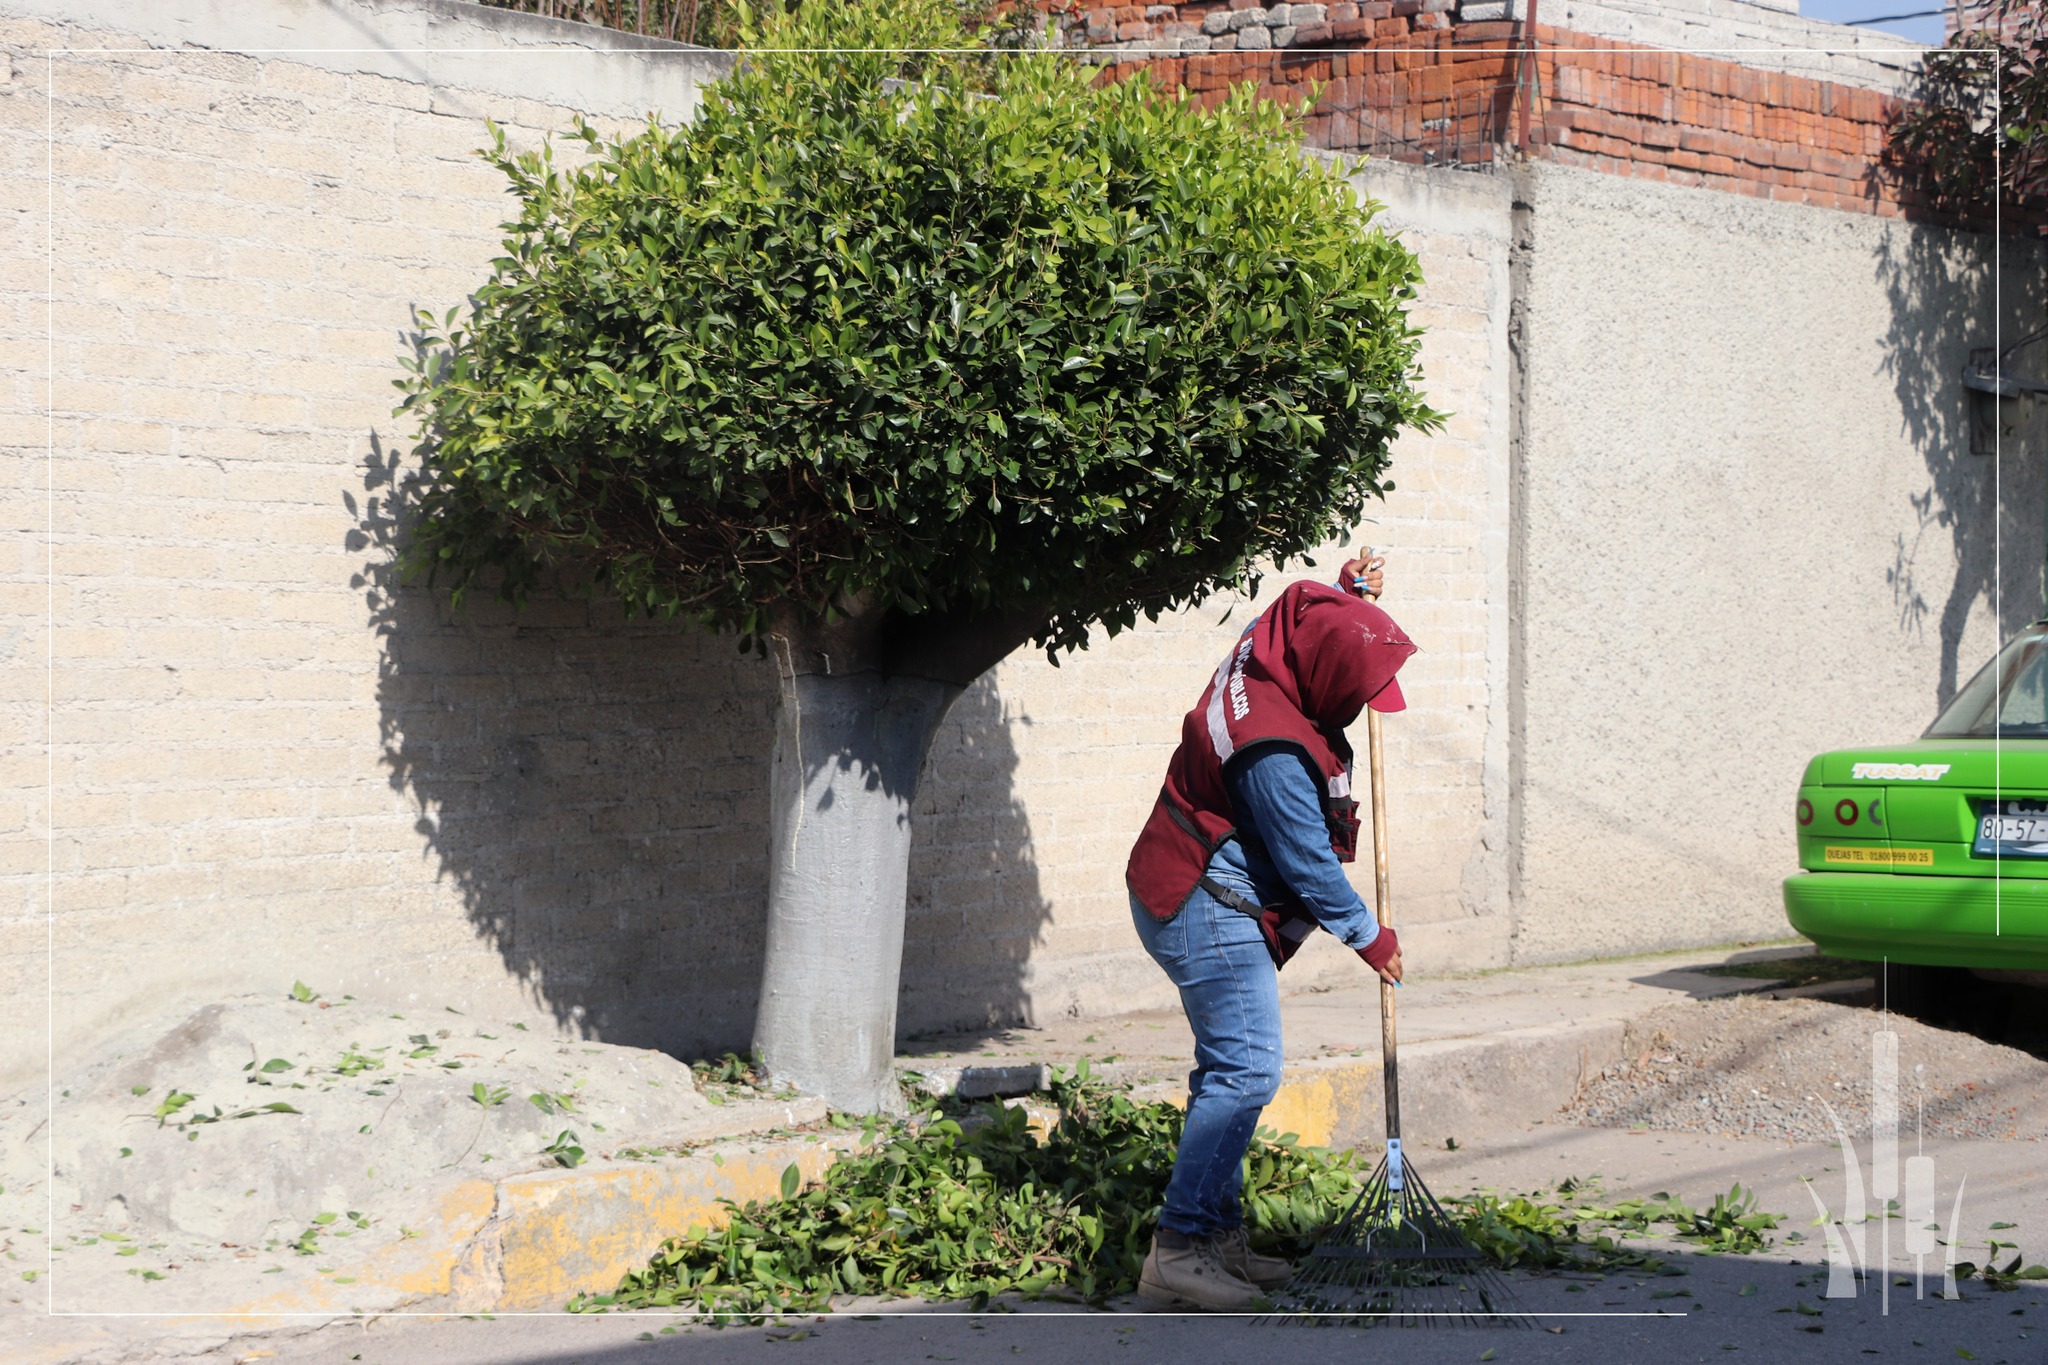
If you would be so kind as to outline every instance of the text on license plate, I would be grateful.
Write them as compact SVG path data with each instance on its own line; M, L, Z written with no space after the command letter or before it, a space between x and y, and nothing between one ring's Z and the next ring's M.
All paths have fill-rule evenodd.
M1978 839L1989 842L2048 845L2048 815L2005 816L1987 815L1980 819Z
M1999 802L1985 802L1979 807L1976 834L1972 849L1973 856L1986 857L2011 856L2033 858L2048 858L2048 804L2036 799L2009 799Z

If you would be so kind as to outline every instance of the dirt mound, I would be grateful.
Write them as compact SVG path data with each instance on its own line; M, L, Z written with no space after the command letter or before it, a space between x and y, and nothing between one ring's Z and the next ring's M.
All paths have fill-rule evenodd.
M2039 1139L2048 1133L2048 1063L2018 1050L1858 1006L1743 996L1667 1006L1631 1022L1626 1033L1625 1060L1585 1077L1560 1117L1582 1126L1655 1128L1809 1142L1837 1141L1835 1115L1851 1137L1869 1134L1874 1034L1888 1028L1898 1035L1901 1141L1909 1144L1917 1128L1930 1137Z

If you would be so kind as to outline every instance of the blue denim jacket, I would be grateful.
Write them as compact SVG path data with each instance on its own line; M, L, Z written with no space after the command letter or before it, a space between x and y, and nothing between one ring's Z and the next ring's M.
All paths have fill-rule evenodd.
M1212 856L1205 874L1224 887L1265 906L1290 896L1301 901L1326 929L1353 950L1367 947L1380 930L1373 914L1350 884L1331 847L1329 834L1311 775L1294 752L1279 746L1251 750L1227 768L1225 778L1240 830L1251 835L1263 854L1236 837L1225 841Z

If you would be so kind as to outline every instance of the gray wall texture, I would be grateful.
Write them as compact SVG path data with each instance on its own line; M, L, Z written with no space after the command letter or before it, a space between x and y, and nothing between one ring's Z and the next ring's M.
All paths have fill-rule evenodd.
M1517 959L1545 960L1784 934L1778 883L1789 870L1793 790L1807 758L1825 747L1912 738L2014 627L2042 613L2043 425L2035 415L1995 459L1969 456L1962 373L1970 349L1993 342L1993 242L1940 229L1538 165L1529 173L1517 212L1522 403L1514 524L1514 908ZM2007 342L2048 313L2040 245L2008 240L2002 280Z
M49 1028L61 1064L135 1017L304 979L327 993L396 996L689 1055L746 1044L759 977L774 674L725 642L623 619L603 602L450 609L390 575L394 506L414 435L389 415L410 308L458 306L495 255L503 188L474 156L488 115L526 146L586 115L605 128L687 114L719 58L440 0L0 1L0 171L13 212L0 232L6 514L20 552L0 569L1 716L1 1080L38 1074ZM1997 462L1962 455L1962 354L1989 341L1990 243L1956 234L1542 167L1519 179L1372 165L1355 178L1424 261L1425 386L1450 425L1396 449L1398 490L1357 536L1394 556L1389 606L1423 644L1389 728L1396 911L1416 970L1464 969L1783 934L1774 882L1790 865L1790 784L1817 747L1907 735L2042 597L2041 426L2027 426ZM918 800L900 1020L907 1034L1108 1013L1171 999L1130 933L1120 871L1187 708L1256 602L1215 602L1050 665L1027 651L997 667L961 700L935 743ZM2039 252L2006 244L2007 321L2041 309ZM1288 969L1298 988L1359 967L1326 944Z

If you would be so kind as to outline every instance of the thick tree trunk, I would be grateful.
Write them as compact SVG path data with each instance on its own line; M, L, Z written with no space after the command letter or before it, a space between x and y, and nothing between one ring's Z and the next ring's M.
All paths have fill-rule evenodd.
M1023 614L915 618L864 617L856 609L834 628L787 624L770 636L783 688L770 778L771 842L766 960L754 1039L756 1052L770 1076L854 1112L885 1112L902 1107L892 1068L914 798L921 769L937 726L966 685L1032 634L1041 618Z
M838 1109L865 1113L900 1109L892 1066L913 804L920 770L938 724L962 688L946 682L865 672L848 675L799 675L785 680L771 774L771 850L767 952L755 1037L759 1057L773 1078L822 1097Z

